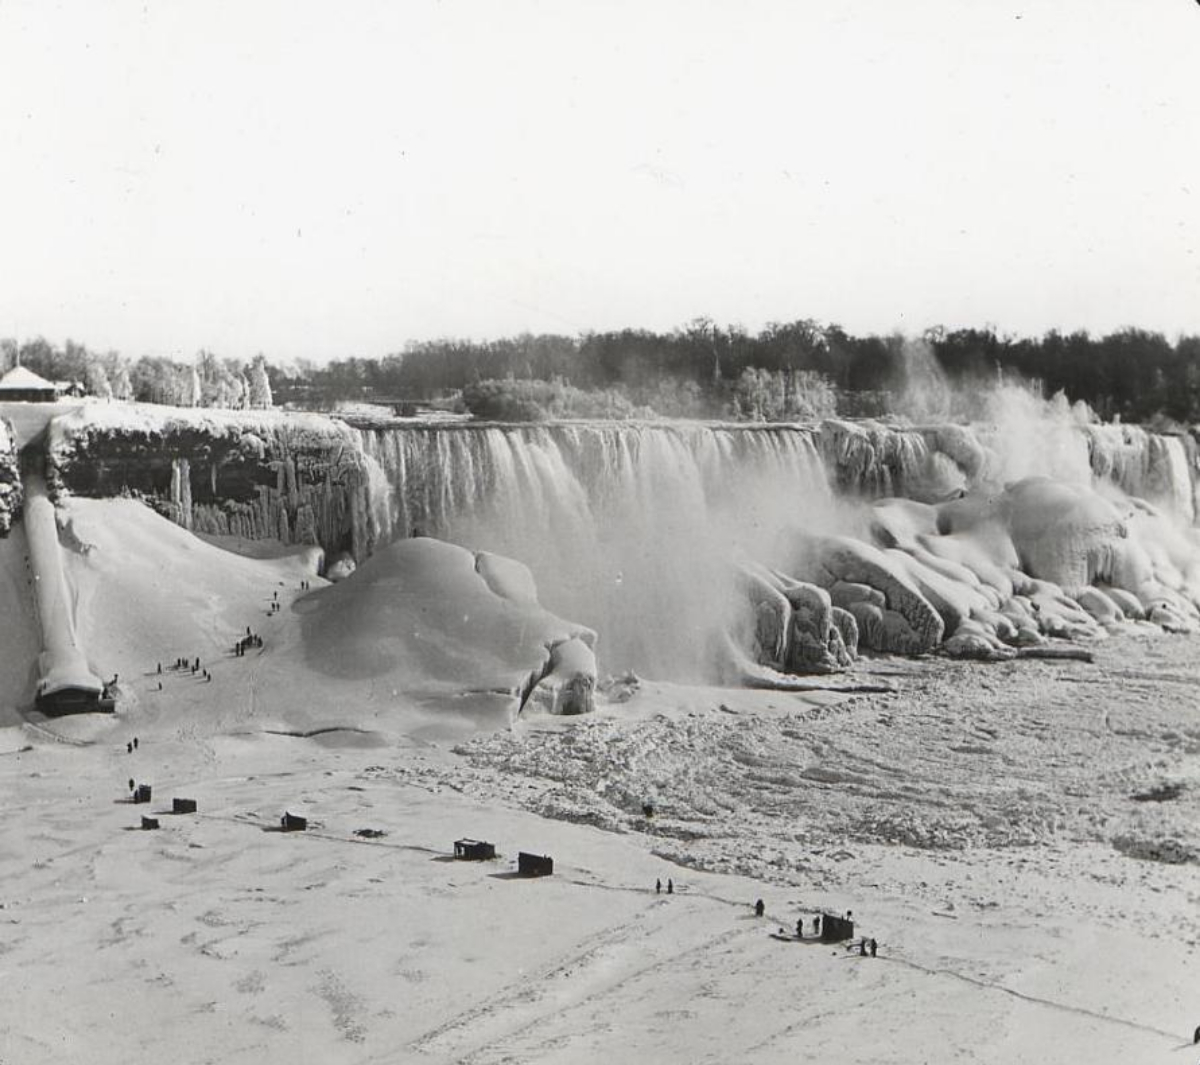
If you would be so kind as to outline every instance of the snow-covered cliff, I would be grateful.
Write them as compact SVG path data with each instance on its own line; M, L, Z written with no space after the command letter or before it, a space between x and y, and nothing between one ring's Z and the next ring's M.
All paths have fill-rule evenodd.
M318 415L263 411L219 411L130 404L94 404L54 420L50 426L47 476L53 490L88 496L137 495L175 522L193 531L255 539L276 538L286 543L320 544L329 556L347 551L357 559L366 558L375 543L369 520L366 465L356 437L344 424Z

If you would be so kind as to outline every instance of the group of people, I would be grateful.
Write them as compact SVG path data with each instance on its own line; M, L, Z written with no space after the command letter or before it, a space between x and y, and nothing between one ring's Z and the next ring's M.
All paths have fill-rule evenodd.
M873 938L863 938L860 942L860 955L875 957L877 950L877 941ZM763 899L758 898L753 906L756 917L762 918L765 913L765 904ZM821 918L820 914L812 917L812 935L820 936ZM802 916L796 922L796 935L798 939L804 939L804 930L805 920ZM666 894L674 894L673 879L668 879L666 886ZM663 882L657 878L655 886L656 894L661 894L663 890ZM853 915L851 910L846 912L846 919L851 920Z
M234 646L235 657L244 657L248 649L261 649L264 645L261 635L254 633L248 625L245 636L237 641ZM212 677L209 671L201 668L200 658L191 659L180 657L168 668L184 671L190 670L191 674L200 674L205 682L211 682ZM281 607L276 590L273 594L269 614L277 613ZM308 590L311 586L309 580L302 580L299 587L303 590ZM164 670L160 661L157 666L157 673L161 676ZM158 681L158 690L162 691L162 680ZM115 686L117 679L115 675L111 684Z
M240 657L244 657L247 650L251 648L256 648L261 649L263 646L263 641L261 636L252 632L251 628L248 625L245 637L238 640L234 647L235 656Z
M877 953L877 940L865 937L860 940L860 955L875 957ZM821 926L821 916L817 915L812 918L812 933L814 937L820 936ZM803 917L796 921L796 939L803 939L805 921ZM763 904L761 898L756 904L756 916L763 916ZM852 911L846 911L845 920L850 921L853 917Z
M168 668L183 672L189 672L193 675L199 675L206 683L212 680L210 672L205 668L201 668L201 661L199 657L192 659L180 657ZM157 666L157 673L161 676L163 672L163 667L160 661ZM163 690L162 680L158 680L158 690Z

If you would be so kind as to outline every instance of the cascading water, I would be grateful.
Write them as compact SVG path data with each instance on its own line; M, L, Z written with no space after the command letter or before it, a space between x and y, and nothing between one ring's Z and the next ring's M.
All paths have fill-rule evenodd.
M1069 406L1061 395L1048 402L1019 387L1007 386L989 393L984 418L973 431L987 451L986 469L981 480L998 485L1031 476L1049 477L1074 484L1116 487L1124 494L1148 501L1188 525L1196 519L1195 489L1198 473L1194 446L1188 437L1153 432L1138 426L1096 423L1083 405Z
M1090 452L1092 473L1108 480L1128 494L1143 498L1190 522L1194 521L1196 514L1190 461L1184 440L1180 437L1155 434L1137 426L1113 425L1095 425L1086 428Z
M824 422L818 425L739 426L690 423L645 424L461 425L402 424L357 430L361 446L373 471L371 540L427 534L521 560L534 572L544 605L600 631L603 660L611 669L634 668L661 677L697 678L710 674L711 635L744 621L745 601L737 590L730 560L749 559L777 568L793 555L796 531L866 535L860 503L892 495L936 501L970 488L995 488L1024 477L1042 476L1146 498L1185 525L1194 519L1192 454L1181 439L1130 427L1086 424L1076 412L1002 390L985 425L907 428L877 423Z
M827 526L835 504L810 427L783 426L751 429L694 424L670 425L561 424L550 426L434 427L360 430L363 450L385 475L389 490L376 515L381 537L427 534L519 559L534 571L543 605L600 631L604 660L613 668L653 669L656 676L703 677L712 629L744 607L733 588L730 560L740 555L770 561L779 555L789 528Z

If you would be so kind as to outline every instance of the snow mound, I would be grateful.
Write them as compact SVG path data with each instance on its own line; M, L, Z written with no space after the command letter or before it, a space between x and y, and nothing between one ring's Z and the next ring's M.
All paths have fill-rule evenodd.
M550 614L537 604L531 576L518 574L518 563L487 556L485 565L464 548L426 537L398 541L373 555L350 576L318 595L302 618L304 659L318 672L337 679L385 681L398 689L434 691L463 690L517 692L545 674L563 670L564 653L552 654L552 649L574 640L588 648L595 644L595 633ZM577 673L581 655L577 648L568 658Z
M505 725L536 689L547 689L554 711L567 713L589 708L596 679L595 633L540 608L532 578L518 563L430 539L403 540L381 551L336 586L315 576L312 549L280 550L275 557L247 557L196 537L135 500L70 498L58 511L67 598L73 605L80 647L99 676L120 675L118 717L172 725L191 734L276 728L294 731L353 726L399 735L442 735ZM5 618L6 646L20 659L0 670L0 706L15 707L31 703L37 617L31 596L24 590L23 543L13 541L1 574L13 609ZM233 646L252 630L263 641L240 656ZM199 673L171 668L179 658L202 661Z

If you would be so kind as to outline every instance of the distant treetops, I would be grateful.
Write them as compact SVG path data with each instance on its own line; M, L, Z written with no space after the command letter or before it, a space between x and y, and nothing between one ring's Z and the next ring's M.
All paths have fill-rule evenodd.
M808 319L771 324L756 333L699 318L667 333L630 329L577 335L529 334L491 340L441 339L408 343L401 352L378 358L341 358L320 366L309 360L272 364L261 353L248 363L202 351L189 361L144 355L134 362L117 352L98 353L70 340L60 349L40 338L22 343L0 339L0 374L18 362L52 381L77 381L90 395L185 406L264 408L276 403L326 410L341 402L403 404L435 401L490 418L529 420L551 417L621 418L654 414L676 417L723 417L756 420L883 414L897 410L900 396L923 384L913 374L935 372L951 387L1017 377L1085 402L1103 418L1144 422L1160 417L1182 423L1200 422L1200 336L1181 336L1171 343L1162 334L1129 327L1101 337L1053 331L1036 338L998 334L994 329L928 330L920 337L857 335Z

